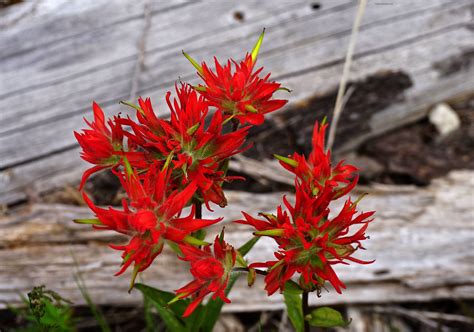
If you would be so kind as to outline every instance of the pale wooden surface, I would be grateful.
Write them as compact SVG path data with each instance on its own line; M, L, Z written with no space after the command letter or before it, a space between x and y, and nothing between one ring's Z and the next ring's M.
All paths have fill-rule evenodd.
M349 0L322 0L320 10L311 9L311 1L268 1L248 0L236 2L175 0L171 1L81 1L55 1L37 0L10 7L0 13L0 203L10 204L77 180L87 165L79 160L77 147L72 131L83 127L83 115L90 116L90 102L94 99L104 106L108 114L127 110L117 105L120 99L128 99L133 92L153 98L160 114L165 115L167 111L163 104L163 96L179 77L185 80L194 78L193 69L181 55L182 48L199 60L209 60L212 56L241 58L245 50L249 50L263 27L268 29L259 61L293 92L289 97L292 105L316 93L324 94L334 90L338 82L357 3ZM423 117L428 107L444 99L474 91L474 73L471 66L447 75L442 73L436 63L456 60L472 48L472 0L401 1L396 0L390 5L379 5L374 1L369 3L363 20L350 79L360 80L379 71L400 70L407 74L413 82L413 86L405 92L404 97L369 119L370 132L356 132L350 145L343 148L349 149L375 134ZM244 21L234 19L234 12L243 12ZM140 52L138 45L145 40L144 52Z
M455 171L424 189L410 187L390 186L375 187L369 190L370 195L360 204L364 210L377 210L376 220L369 229L370 240L366 242L368 251L359 253L357 257L365 259L376 259L375 264L365 265L336 266L336 271L349 288L341 296L332 291L323 294L322 298L312 297L312 303L325 304L348 303L388 303L406 301L428 301L438 299L474 299L474 206L473 201L474 171ZM19 303L19 293L24 292L35 285L44 284L78 304L84 303L74 282L74 266L71 251L76 257L92 297L98 304L137 305L142 301L140 295L135 291L130 295L126 293L130 275L113 277L120 264L119 252L106 247L108 242L120 243L121 239L112 232L92 231L90 227L71 223L73 218L90 216L86 208L57 205L34 205L11 217L0 219L0 303ZM229 224L230 220L239 219L242 208L255 214L259 211L272 211L281 194L253 194L238 192L230 192L228 209L215 212L226 216L226 239L237 247L250 237L251 229L243 225ZM157 258L156 262L143 275L143 279L151 285L171 290L177 288L190 280L183 262L176 263L173 253L166 252ZM284 306L279 294L268 298L262 290L260 276L254 289L249 290L242 280L231 294L232 303L224 308L230 311L242 311L276 309ZM273 241L260 241L250 255L252 261L270 258L273 248Z

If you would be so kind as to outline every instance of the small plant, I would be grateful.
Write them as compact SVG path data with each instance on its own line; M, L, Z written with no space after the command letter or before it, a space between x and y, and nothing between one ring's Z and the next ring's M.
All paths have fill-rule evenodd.
M51 332L67 332L75 330L75 324L72 318L72 308L69 306L73 303L62 297L57 293L51 290L46 289L44 285L35 287L27 294L27 298L23 297L25 308L10 308L10 310L20 317L27 321L26 327L14 330L20 332L46 331Z
M245 143L250 127L262 124L266 115L283 107L288 101L274 98L274 94L281 90L288 92L280 83L270 81L270 73L262 77L262 68L256 68L257 57L263 40L263 32L252 50L241 62L230 60L223 65L216 60L214 69L204 62L200 64L183 52L196 70L203 83L194 86L184 83L177 85L175 99L169 91L165 97L171 114L169 119L157 118L149 99L138 98L138 105L123 101L135 110L136 121L129 116L106 119L99 105L93 104L94 122L85 121L90 127L75 135L82 148L82 158L95 165L85 172L80 185L81 189L90 175L104 169L110 169L119 179L127 195L120 209L97 207L84 192L85 201L97 217L93 219L77 219L76 223L91 224L96 230L113 230L130 237L128 244L111 246L122 252L122 264L117 276L129 268L134 270L129 290L137 288L153 303L169 331L211 331L225 302L230 302L228 295L236 279L247 273L248 284L252 286L257 274L264 275L266 290L269 296L278 291L284 294L289 316L297 332L307 330L310 325L325 327L348 325L339 313L331 308L321 308L308 312L308 293L318 293L329 283L340 294L345 287L333 268L334 264L369 263L353 257L366 238L365 233L374 212L359 213L357 209L360 198L354 201L348 198L340 211L331 211L330 202L348 196L358 180L355 167L342 162L332 165L329 151L325 148L326 122L315 123L312 141L312 151L307 157L297 153L289 156L275 156L283 167L295 175L295 202L283 198L283 205L276 207L276 214L261 214L256 217L243 212L243 219L234 221L254 228L253 235L243 247L237 249L226 241L224 231L212 237L212 242L205 241L207 227L217 224L222 219L202 219L202 205L212 212L212 205L226 207L227 201L222 186L225 182L243 179L226 174L231 157L251 147ZM169 246L180 259L188 263L193 280L172 293L134 282L137 274L147 269L161 253L165 245ZM248 262L245 257L261 236L271 237L278 245L274 260L262 262ZM182 215L183 209L191 205L191 213ZM211 297L204 306L203 299Z

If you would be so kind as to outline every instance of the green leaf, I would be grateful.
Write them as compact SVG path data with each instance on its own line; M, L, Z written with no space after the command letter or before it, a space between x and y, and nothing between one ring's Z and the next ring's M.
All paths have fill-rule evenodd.
M137 283L134 287L142 292L144 296L145 296L152 301L159 314L166 326L168 331L187 331L187 329L177 314L183 313L187 305L186 301L178 301L169 306L168 307L168 302L172 300L176 296L172 293L166 292L143 284ZM174 310L171 308L174 307Z
M293 326L296 332L304 332L304 320L303 315L302 302L301 293L298 293L291 290L287 290L285 284L285 289L283 293L288 315Z
M238 249L238 251L242 256L243 257L249 252L258 241L261 238L257 236L255 237L254 237L248 241Z
M285 281L285 286L284 290L285 292L291 294L300 295L304 292L303 291L299 285L299 284L293 281L294 280L290 280L286 282Z
M216 300L210 299L209 301L204 308L205 308L205 315L204 313L205 318L201 327L201 331L206 332L212 332L215 325L220 315L224 302L220 298L214 299ZM229 281L225 291L227 297L232 288L237 280L243 273L232 273L229 278Z
M310 325L318 327L327 327L325 328L334 327L346 327L351 322L345 320L340 312L334 309L327 307L322 307L314 310L304 318L309 322Z

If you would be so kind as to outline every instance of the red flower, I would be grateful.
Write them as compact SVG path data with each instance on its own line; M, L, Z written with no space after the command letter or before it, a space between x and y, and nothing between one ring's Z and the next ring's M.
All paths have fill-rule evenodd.
M210 201L222 206L226 206L226 200L221 187L223 182L235 179L226 175L226 161L229 157L242 151L242 147L249 129L243 128L236 131L224 134L222 113L218 111L213 114L210 123L206 127L205 120L208 110L208 104L189 86L184 84L176 88L178 98L171 101L171 92L167 93L167 101L172 114L170 120L158 119L153 111L150 100L139 100L141 110L137 114L140 125L128 120L122 121L133 128L134 135L127 134L136 146L140 146L163 163L167 160L173 165L173 181L179 189L192 182L197 184L197 198L203 200L206 204Z
M275 253L276 261L252 264L251 267L266 267L270 270L265 278L267 292L269 296L279 289L283 291L285 283L296 273L301 273L300 283L302 287L309 288L320 287L327 279L339 294L345 286L339 279L331 266L340 263L347 264L347 260L359 263L372 263L361 261L351 256L359 248L363 249L361 241L366 239L365 232L374 212L362 213L356 216L356 203L352 203L350 199L346 202L341 212L334 218L329 218L329 208L320 197L312 197L305 191L301 185L296 185L296 201L294 207L284 198L284 202L288 212L284 212L280 206L277 211L277 215L263 214L264 220L254 218L244 212L245 219L237 222L253 226L257 230L256 235L273 237L279 246L279 250ZM351 226L362 225L354 234L348 236Z
M298 179L304 184L307 185L307 189L314 195L323 195L328 201L336 199L343 196L352 190L357 183L358 177L356 174L357 168L351 165L347 165L342 161L338 163L335 167L331 167L331 160L330 151L325 152L324 148L325 140L326 125L319 126L316 121L313 132L312 143L312 151L307 159L302 155L295 153L290 157L275 156L283 167L295 174Z
M252 264L253 267L268 267L269 271L266 277L266 289L271 296L277 289L283 290L285 283L296 273L301 274L300 284L307 289L313 289L322 286L325 281L329 281L339 294L344 286L332 268L333 264L352 262L366 263L351 256L358 248L362 248L361 241L366 239L365 232L374 212L362 213L356 216L357 202L353 203L349 198L340 213L334 218L329 218L330 202L348 193L357 184L356 168L351 165L345 165L341 162L333 168L330 161L330 152L324 152L324 141L326 125L319 126L316 122L312 140L313 149L307 161L305 156L295 153L290 158L275 156L280 160L281 165L295 174L296 201L293 207L284 197L284 203L288 211L285 213L280 206L277 211L277 215L263 214L264 220L254 218L244 212L245 219L237 222L250 225L257 229L256 235L273 237L279 245L279 250L275 253L276 261ZM360 225L359 229L352 235L348 235L351 227Z
M106 209L96 207L84 193L84 198L99 220L98 224L94 225L95 229L113 230L131 237L130 242L126 245L111 245L112 248L123 251L123 265L117 275L122 273L134 262L134 276L148 267L163 248L164 240L168 240L178 243L184 243L188 240L191 233L220 221L221 219L208 220L204 219L194 219L194 207L188 217L179 217L180 212L190 200L198 186L193 182L181 191L171 191L167 185L170 179L171 172L166 169L160 171L155 164L150 167L142 182L138 177L137 172L127 175L117 172L128 195L130 201L123 200L123 210L117 210L110 207Z
M176 291L179 298L194 297L194 300L189 304L182 317L188 317L202 301L205 296L213 292L213 299L220 297L224 302L228 303L231 301L226 297L225 292L231 271L235 264L236 258L236 253L235 249L217 236L214 242L214 254L211 253L210 245L206 246L202 249L187 245L180 245L183 256L180 258L191 263L190 273L194 276L194 280Z
M83 133L73 132L76 138L83 150L80 155L84 160L96 165L85 172L81 181L80 188L82 188L85 182L90 175L102 169L115 166L120 162L120 157L116 152L122 150L123 132L121 126L116 124L113 120L108 120L108 128L105 122L105 118L102 110L99 105L93 102L94 121L90 122L84 119L87 124L91 129L84 129Z
M247 54L244 60L239 63L233 60L229 60L223 67L215 57L215 71L211 70L205 62L200 66L186 54L185 55L193 64L198 70L198 74L204 80L204 85L197 86L196 89L210 104L223 112L226 117L232 117L238 119L241 124L248 123L254 125L259 125L263 123L264 119L264 114L272 112L281 108L287 103L287 100L272 99L274 93L279 89L281 85L275 82L269 82L270 74L260 78L260 75L264 67L254 70L258 52L263 39L263 33L262 33L251 54ZM234 70L232 67L232 62L234 65Z
M142 153L130 151L125 152L123 146L124 132L120 123L119 118L108 119L106 126L104 113L98 104L93 102L94 121L90 122L84 118L86 124L92 129L84 129L82 133L74 132L75 137L82 148L81 157L87 162L97 165L84 172L79 189L81 190L88 177L94 173L103 169L118 166L121 162L123 155L126 155L131 163L139 162L143 157Z

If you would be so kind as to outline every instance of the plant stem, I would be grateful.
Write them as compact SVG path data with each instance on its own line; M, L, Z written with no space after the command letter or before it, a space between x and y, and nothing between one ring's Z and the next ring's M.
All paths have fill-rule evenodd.
M249 268L247 267L235 267L231 270L234 272L248 272L249 270ZM254 269L257 275L258 274L266 276L267 274L267 272L262 270Z
M195 210L195 219L202 219L202 203L198 202L194 202Z
M302 306L303 314L304 326L304 330L305 332L309 332L310 331L310 327L309 323L305 318L309 313L308 295L309 293L308 291L304 291L302 295Z

